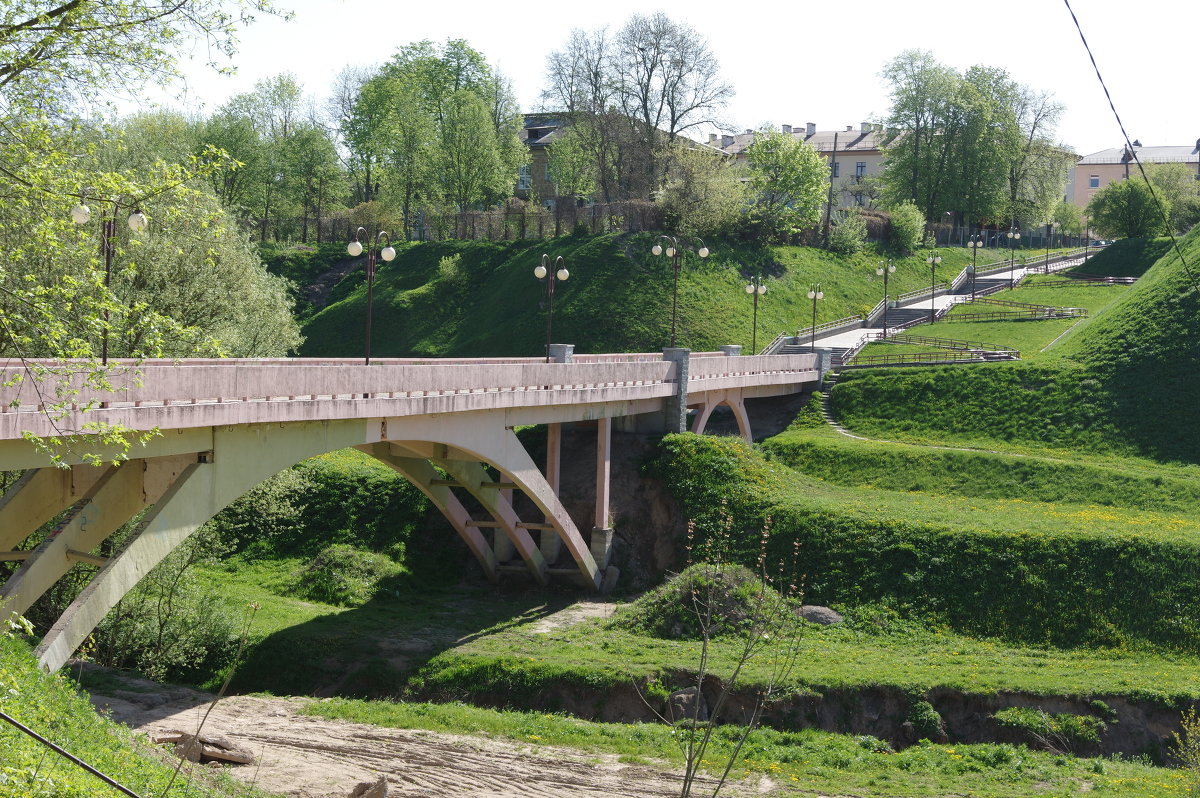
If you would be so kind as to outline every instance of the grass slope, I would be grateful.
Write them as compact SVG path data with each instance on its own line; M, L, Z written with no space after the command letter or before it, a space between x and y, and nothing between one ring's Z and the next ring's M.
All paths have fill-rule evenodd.
M874 437L890 437L916 441L947 441L984 445L991 443L1076 448L1183 463L1200 463L1200 426L1190 422L1200 395L1200 340L1195 325L1200 311L1200 229L1196 229L1181 242L1187 266L1171 251L1163 255L1134 286L1062 338L1054 358L1030 364L907 370L903 372L864 371L846 373L832 394L834 410L846 425ZM1129 255L1130 269L1136 272L1146 251L1146 246ZM988 342L997 335L976 328L973 332Z
M376 277L372 353L379 356L536 356L545 351L545 289L531 274L543 253L563 257L572 276L555 288L554 341L575 343L577 352L656 351L669 342L673 274L668 258L649 254L657 238L649 233L510 242L441 242L403 245L395 262L381 263ZM818 323L867 311L882 297L882 280L873 271L877 253L844 257L813 249L794 247L759 247L712 242L712 254L705 260L686 254L679 280L679 345L703 351L734 342L749 348L752 341L752 303L743 290L746 277L759 272L770 278L769 291L759 303L759 348L780 333L811 324L811 304L805 295L811 283L821 282L826 297L818 306ZM306 322L303 356L355 356L362 352L366 305L365 276L359 268L334 289L330 304ZM920 256L899 259L889 290L900 292L928 285L929 272ZM937 279L952 279L969 260L965 249L947 249Z
M143 740L136 739L129 729L98 716L86 698L77 694L64 676L42 674L26 643L0 632L0 709L135 792L144 796L210 798L251 798L267 794L199 766L191 777L186 769L169 790L164 792L174 769L167 758L158 756ZM93 775L57 755L6 723L0 723L0 798L83 798L87 796L115 796L119 793Z

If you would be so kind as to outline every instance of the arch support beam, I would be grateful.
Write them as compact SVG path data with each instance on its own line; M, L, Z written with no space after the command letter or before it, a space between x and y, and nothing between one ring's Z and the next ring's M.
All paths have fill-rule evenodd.
M696 434L704 434L705 429L712 412L716 406L724 404L730 408L734 415L741 437L748 442L752 442L752 432L749 418L741 391L721 391L705 396L693 425L692 431Z
M48 467L28 470L0 498L0 550L10 550L26 539L40 527L82 497L106 472L106 468L89 466L76 466L69 468Z
M386 442L359 447L402 475L421 491L439 510L448 521L479 563L489 581L497 581L497 557L486 539L477 528L469 526L470 516L449 486L436 484L441 476L426 459L398 455Z
M210 462L195 462L187 466L149 511L123 549L100 570L49 631L35 652L41 666L49 672L59 669L109 611L146 574L214 514L259 482L307 457L363 443L367 427L362 419L281 425L253 425L217 428L213 430L214 452Z
M96 563L98 559L87 555L138 513L157 501L189 464L197 461L195 454L145 460L134 460L106 469L69 516L36 547L22 565L0 589L0 601L7 601L6 607L22 614L78 561Z

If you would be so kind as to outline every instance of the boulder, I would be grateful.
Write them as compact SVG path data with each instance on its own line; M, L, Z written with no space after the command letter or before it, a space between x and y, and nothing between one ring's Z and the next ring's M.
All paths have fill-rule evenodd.
M844 617L836 611L828 607L817 605L803 605L798 612L799 616L805 620L814 623L822 625L832 625L844 622Z
M238 746L225 736L202 734L198 736L177 730L173 730L153 736L153 743L173 743L175 755L192 762L203 763L216 763L249 764L254 762L254 755L249 751Z
M676 691L669 696L668 703L668 719L672 722L688 721L707 722L709 718L708 709L704 696L697 687L693 686Z

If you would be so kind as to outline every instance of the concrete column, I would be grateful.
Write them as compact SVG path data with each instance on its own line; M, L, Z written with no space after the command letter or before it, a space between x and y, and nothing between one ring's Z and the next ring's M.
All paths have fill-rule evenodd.
M831 368L832 354L832 350L828 348L817 348L818 361L817 365L818 371L818 376L817 389L823 388L825 376Z
M549 349L549 353L550 361L557 363L569 363L573 362L573 356L574 344L550 344Z
M681 433L687 431L688 381L690 354L690 350L683 348L663 348L663 360L677 363L677 387L676 394L665 401L665 433Z
M599 568L606 568L611 558L612 530L609 525L611 460L611 419L607 418L598 419L597 426L596 490L595 495L594 524L590 537L589 548Z
M741 356L743 347L740 345L723 345L718 348L727 356Z
M513 559L515 552L512 542L502 530L496 529L493 536L493 549L498 562L504 563ZM511 507L513 496L513 489L503 488L505 489L497 489L501 501Z
M561 469L561 447L562 425L558 423L547 424L547 443L545 477L555 495L558 495Z

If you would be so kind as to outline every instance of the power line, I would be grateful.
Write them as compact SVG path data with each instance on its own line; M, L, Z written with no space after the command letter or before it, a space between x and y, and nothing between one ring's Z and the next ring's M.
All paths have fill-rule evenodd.
M1149 189L1156 208L1171 241L1173 248L1180 260L1193 289L1200 290L1196 277L1183 254L1177 238L1174 233L1168 217L1153 186L1150 182L1140 159L1124 126L1108 88L1102 76L1096 61L1069 0L1064 0L1097 76L1126 144L1126 150L1132 157L1144 181Z

